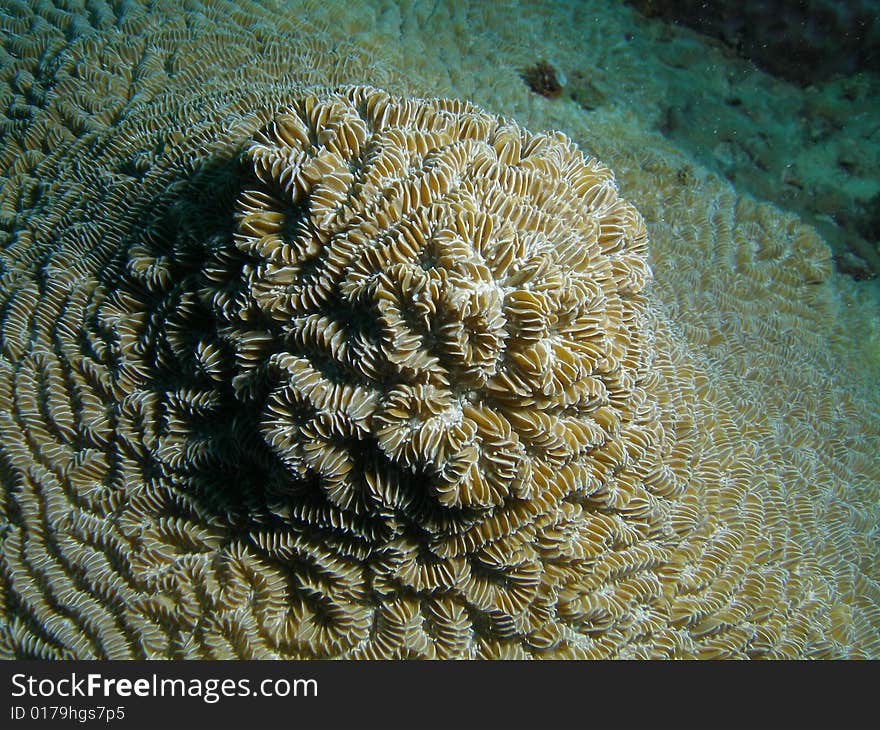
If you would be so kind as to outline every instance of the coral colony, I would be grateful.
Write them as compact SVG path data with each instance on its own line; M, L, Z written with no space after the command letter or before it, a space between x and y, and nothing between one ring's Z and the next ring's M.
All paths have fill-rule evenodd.
M586 150L582 107L572 102L572 135L543 131L460 99L475 94L487 64L463 65L459 82L471 92L432 94L433 61L395 72L392 42L348 44L269 3L207 3L197 10L159 3L67 12L19 3L4 19L0 298L0 653L9 657L368 658L827 657L880 656L876 543L871 520L880 481L869 437L872 413L839 347L829 251L815 233L774 208L737 195L722 181L687 175L625 127L608 137L626 196L609 168ZM512 59L499 88L534 121L552 103L526 89ZM425 45L458 43L454 31L441 28Z

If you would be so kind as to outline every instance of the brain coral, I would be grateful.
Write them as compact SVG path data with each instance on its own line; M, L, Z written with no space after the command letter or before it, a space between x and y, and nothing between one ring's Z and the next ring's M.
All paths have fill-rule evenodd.
M877 655L878 591L865 464L800 456L821 437L834 444L843 438L830 411L806 434L769 426L761 410L777 408L740 364L769 362L739 351L785 335L741 326L732 336L706 316L650 298L646 225L606 167L559 133L534 133L467 102L392 94L355 82L368 67L359 48L327 42L317 30L293 52L285 43L303 29L256 3L200 5L162 27L136 4L85 17L40 5L3 16L7 29L43 28L7 41L3 69L9 113L3 131L0 395L0 476L3 486L0 556L0 653L28 657L747 657ZM709 211L721 243L713 253L773 277L823 312L815 290L828 278L827 251L809 234L741 201L736 212L747 224L728 224L724 205ZM718 293L716 312L735 310L724 275L689 287L698 262L669 287ZM672 206L657 231L684 246L705 221L667 231L679 219ZM646 162L642 173L648 209L666 189ZM849 480L851 493L813 492L803 484L810 476L825 486ZM842 400L834 404L859 428L860 413ZM810 417L794 402L793 420Z

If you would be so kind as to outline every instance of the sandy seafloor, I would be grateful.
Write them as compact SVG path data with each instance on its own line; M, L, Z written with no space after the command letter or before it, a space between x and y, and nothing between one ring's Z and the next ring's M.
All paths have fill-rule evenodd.
M849 646L846 631L836 626L836 637L854 654L879 655L877 528L880 508L880 285L867 275L880 259L876 242L848 240L846 226L879 192L878 78L865 74L802 90L772 78L695 33L646 19L624 4L601 2L394 2L367 0L358 2L278 3L278 12L297 16L319 29L323 39L361 49L372 62L362 80L394 93L469 99L490 112L508 116L530 130L560 130L615 171L622 196L634 203L647 222L653 280L647 291L663 351L681 354L703 374L696 379L739 414L726 414L743 439L737 458L753 453L757 464L783 458L780 480L798 464L792 490L804 489L818 524L827 508L850 526L848 535L817 538L815 544L841 553L859 576L840 589L856 618ZM803 289L780 283L797 264L800 244L818 261L824 249L817 236L828 241L823 281L801 300ZM521 71L543 59L552 64L566 83L560 96L548 99L529 90ZM864 280L834 270L833 260L855 254Z

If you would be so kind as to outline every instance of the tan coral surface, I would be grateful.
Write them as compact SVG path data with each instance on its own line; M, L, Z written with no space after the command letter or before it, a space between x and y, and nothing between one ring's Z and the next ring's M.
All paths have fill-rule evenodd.
M519 76L525 45L553 38L553 59L566 61L595 27L581 10L537 2L498 10L485 3L387 3L376 0L327 18L327 4L214 3L196 4L8 3L3 12L0 228L0 477L4 488L0 526L0 652L9 657L880 657L878 324L859 303L863 293L832 274L828 248L810 228L701 172L625 111L586 116L577 105L531 95Z

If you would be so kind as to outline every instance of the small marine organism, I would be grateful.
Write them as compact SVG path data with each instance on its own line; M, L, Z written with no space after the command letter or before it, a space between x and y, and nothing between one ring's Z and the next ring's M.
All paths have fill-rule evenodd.
M536 93L548 98L558 97L562 92L565 81L564 76L559 72L547 61L542 59L533 66L521 69L521 76L526 82L531 90Z

